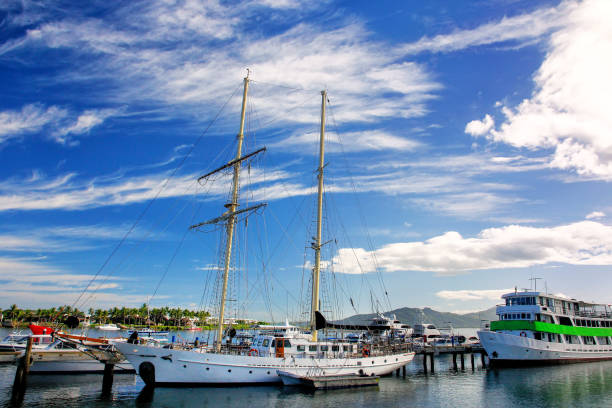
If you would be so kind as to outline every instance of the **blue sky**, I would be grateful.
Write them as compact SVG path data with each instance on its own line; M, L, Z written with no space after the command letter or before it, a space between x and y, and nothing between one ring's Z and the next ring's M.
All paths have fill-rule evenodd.
M238 2L157 0L124 2L6 1L0 7L0 306L37 307L71 303L80 308L139 305L151 298L152 306L213 307L220 231L188 232L188 226L220 215L230 181L226 174L199 186L194 179L232 159L238 125L242 79L250 68L250 84L245 152L266 146L268 151L244 169L243 204L267 201L267 209L249 217L246 240L239 241L232 285L231 313L267 319L300 318L313 255L306 249L313 231L320 90L329 90L326 197L325 264L328 268L324 309L335 316L371 312L373 302L382 310L405 306L462 312L481 310L499 302L499 295L513 286L529 287L529 277L542 277L550 291L582 299L610 302L612 252L611 198L612 162L612 118L609 113L612 31L608 19L612 6L607 0L531 2L518 0L405 2L262 0Z

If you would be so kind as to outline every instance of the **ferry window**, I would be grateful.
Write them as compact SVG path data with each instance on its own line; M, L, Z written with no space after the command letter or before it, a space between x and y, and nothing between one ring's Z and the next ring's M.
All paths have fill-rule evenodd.
M539 332L535 332L534 334L534 338L537 340L541 340L542 339L541 337L541 333Z
M321 351L327 351L329 350L329 346L327 345L321 345Z
M332 351L337 352L339 351L339 346L337 345L333 345L332 347Z
M298 352L304 352L305 350L305 345L297 345L297 347L296 347Z
M559 316L559 324L568 326L572 326L571 318L563 316Z
M542 307L544 305L544 301L542 297L538 297L539 301L539 303Z
M268 347L269 343L269 339L264 339L263 342L263 347Z
M521 313L521 319L526 319L526 314L525 313Z
M350 352L352 347L350 346L344 345L343 347L343 351L346 352Z
M312 352L316 352L317 350L317 346L315 345L309 345L309 351Z
M286 348L290 348L291 346L291 344L289 340L287 339L285 339L284 342L284 347Z
M275 347L275 339L273 339L270 346L273 347Z
M507 298L506 301L506 306L510 306L510 299Z

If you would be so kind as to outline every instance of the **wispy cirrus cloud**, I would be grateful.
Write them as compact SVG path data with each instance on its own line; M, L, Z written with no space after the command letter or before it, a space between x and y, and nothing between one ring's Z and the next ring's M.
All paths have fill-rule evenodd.
M353 122L375 122L387 117L420 117L429 111L426 104L442 87L422 64L400 60L401 54L372 39L361 23L348 19L328 21L325 29L311 23L292 23L287 30L267 36L246 23L256 17L274 18L281 22L293 22L310 8L296 1L252 2L228 5L218 2L201 3L188 1L171 2L159 1L124 4L113 9L107 20L84 15L79 18L68 18L60 10L46 21L36 23L21 36L0 46L0 54L9 59L25 51L41 49L78 56L87 56L69 77L56 77L57 82L104 80L112 84L114 93L105 94L106 101L128 103L147 101L181 106L181 110L200 115L209 103L227 95L235 87L246 66L252 69L254 79L262 84L273 83L281 87L261 86L251 99L259 105L265 120L281 117L281 122L308 123L317 118L318 103L315 92L326 87L332 89L332 102L337 99L336 114L337 120ZM315 97L305 104L305 94L288 89L302 88ZM243 47L244 36L250 36L249 47ZM364 91L370 96L366 101L363 97Z
M354 273L371 272L375 270L374 257L382 271L389 272L414 271L431 272L442 275L454 275L475 270L522 268L553 263L562 263L574 265L612 265L612 226L590 221L582 221L554 227L530 227L515 225L485 229L474 238L465 238L457 232L453 231L419 242L403 242L386 245L371 252L360 248L348 248L340 249L333 262L338 265L337 272L346 273Z
M325 149L326 153L347 152L378 151L413 151L422 146L421 142L389 132L375 129L356 132L347 132L340 135L334 132L327 132ZM315 132L295 132L297 133L269 146L275 148L297 150L304 152L310 151L314 154L318 154L318 142L321 134Z
M29 104L24 106L19 110L9 110L0 112L0 143L26 135L35 134L42 134L44 138L64 144L71 142L75 135L82 135L104 122L108 118L118 113L119 109L98 109L88 110L76 115L66 108L55 106L46 106L42 104Z
M14 302L23 307L46 307L58 305L58 299L68 302L77 298L94 275L73 273L51 265L47 262L42 262L37 258L27 258L5 257L1 256L0 261L0 279L3 283L0 289L1 307L7 307ZM96 286L97 291L89 300L89 305L102 305L107 307L130 303L134 305L141 304L146 295L118 294L113 291L122 288L121 283L123 279L114 277L101 276L97 277L106 282ZM27 298L27 305L22 304Z
M57 123L64 119L67 115L67 111L56 106L46 107L39 104L30 104L22 107L22 110L12 110L0 112L0 143L12 138L18 137L24 134L32 133L40 131L44 126Z
M409 54L414 54L422 52L452 52L471 47L509 42L514 42L519 46L523 44L532 44L533 39L545 36L566 23L567 16L578 6L578 2L572 1L566 1L555 7L538 9L531 13L509 17L505 17L501 20L485 24L472 29L456 30L449 34L443 34L432 37L424 37L414 43L408 44L403 47L403 51Z

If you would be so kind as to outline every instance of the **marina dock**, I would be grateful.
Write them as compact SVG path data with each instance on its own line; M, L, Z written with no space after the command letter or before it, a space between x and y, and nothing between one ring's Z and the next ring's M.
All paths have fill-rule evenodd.
M435 372L435 356L452 354L453 358L453 369L456 370L460 369L465 370L465 356L469 354L471 370L475 370L476 366L476 362L475 355L480 354L481 368L487 368L486 358L487 354L483 347L479 345L471 345L469 346L426 346L420 347L415 350L417 355L423 355L423 370L426 374L428 371ZM459 365L457 361L459 357ZM428 365L428 359L429 361L429 368Z

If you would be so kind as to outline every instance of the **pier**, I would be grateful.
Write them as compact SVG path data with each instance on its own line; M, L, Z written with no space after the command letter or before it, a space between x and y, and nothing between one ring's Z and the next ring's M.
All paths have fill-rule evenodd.
M487 354L485 350L480 346L425 346L416 350L416 355L423 355L423 369L424 373L435 372L435 361L434 357L438 355L452 354L453 358L453 369L458 370L459 366L457 361L459 357L459 362L461 371L465 371L465 358L468 353L470 357L470 365L473 372L476 368L476 362L475 355L480 354L481 368L487 368L487 364L486 360Z

